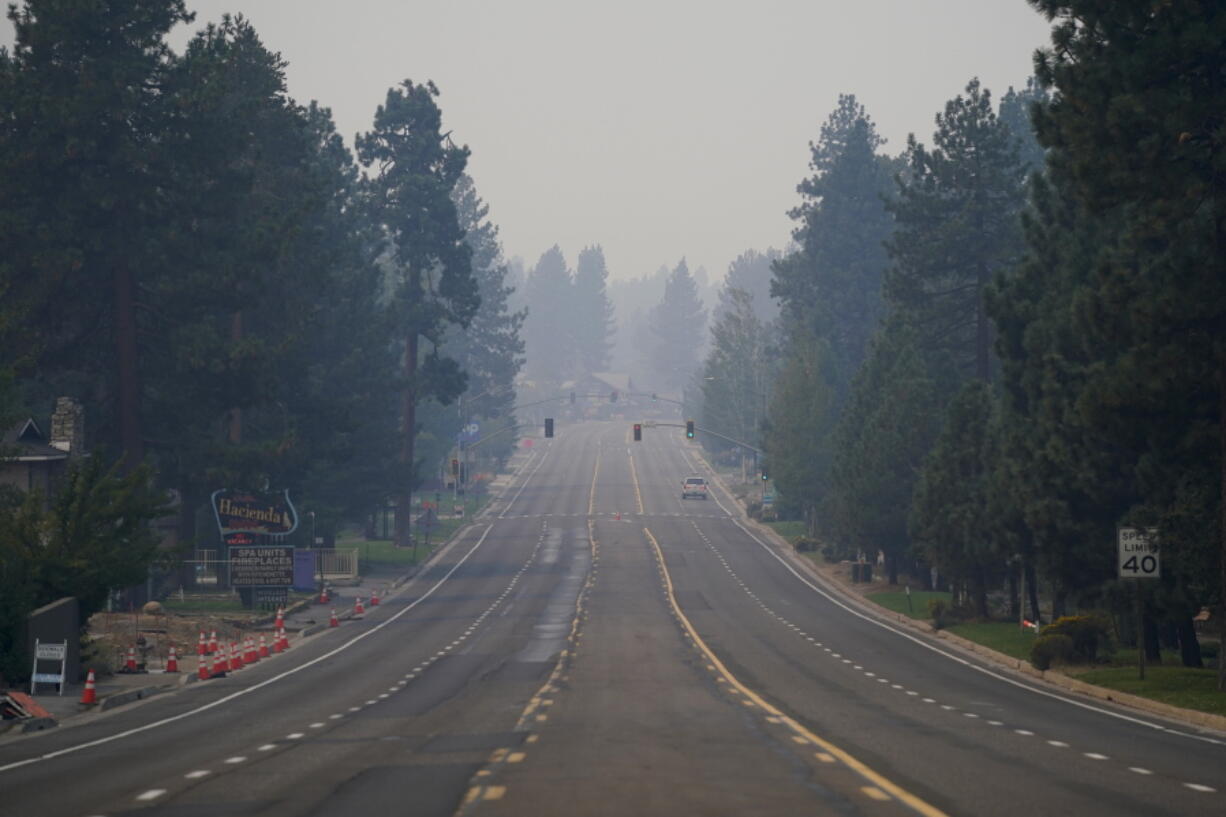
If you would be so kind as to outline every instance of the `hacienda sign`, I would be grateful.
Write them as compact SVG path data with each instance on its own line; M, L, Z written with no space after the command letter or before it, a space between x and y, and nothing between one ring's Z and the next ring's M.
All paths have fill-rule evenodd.
M223 537L240 533L252 535L283 536L293 533L298 523L297 514L286 491L279 494L236 491L223 489L213 492L212 503L219 529Z

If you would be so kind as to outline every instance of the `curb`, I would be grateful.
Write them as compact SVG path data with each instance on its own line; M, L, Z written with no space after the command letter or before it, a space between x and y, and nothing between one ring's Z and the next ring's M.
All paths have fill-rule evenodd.
M25 734L41 731L58 726L58 721L52 717L39 717L25 720L21 725L20 733Z
M153 696L169 690L171 686L149 686L107 696L99 701L97 711L103 712L139 700Z
M981 658L989 663L1069 692L1177 721L1226 733L1226 717L1175 706L1151 699L1087 683L1056 670L1039 671L1023 659L1018 659L943 630L934 630L929 623L890 611L850 591L822 574L810 560L796 554L794 548L773 529L748 517L744 506L699 450L695 456L701 460L712 478L734 502L742 523L752 527L791 563L795 565L826 589L875 618L900 624L919 633L948 643Z

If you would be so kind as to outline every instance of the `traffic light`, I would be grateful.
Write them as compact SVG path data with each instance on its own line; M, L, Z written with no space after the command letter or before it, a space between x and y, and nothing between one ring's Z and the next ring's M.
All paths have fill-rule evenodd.
M459 460L454 457L451 461L451 470L452 476L459 476Z
M686 420L686 437L689 439L693 439L695 435L695 424L694 420Z
M553 418L545 418L544 423L544 436L551 439L554 435L554 422Z
M613 403L617 402L618 397L618 393L616 390L612 390L610 397L610 401Z
M574 391L570 391L569 398L570 404L574 405L576 402L576 394Z
M635 423L633 426L633 437L635 441L642 441L642 427L640 423Z
M766 466L763 466L761 470L761 478L764 482L769 480L769 475Z

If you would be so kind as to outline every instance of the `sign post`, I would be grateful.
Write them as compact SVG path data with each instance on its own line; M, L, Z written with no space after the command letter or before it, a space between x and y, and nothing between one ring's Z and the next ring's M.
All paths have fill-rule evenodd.
M1146 647L1144 621L1144 599L1141 579L1154 579L1160 577L1159 532L1157 528L1138 528L1120 527L1117 531L1118 578L1136 580L1136 613L1138 632L1138 676L1140 680L1145 680Z
M287 492L276 493L218 490L212 494L212 504L222 540L227 547L230 586L238 590L246 608L285 606L288 602L288 592L294 581L294 549L291 545L269 544L267 540L282 541L298 528L298 516Z

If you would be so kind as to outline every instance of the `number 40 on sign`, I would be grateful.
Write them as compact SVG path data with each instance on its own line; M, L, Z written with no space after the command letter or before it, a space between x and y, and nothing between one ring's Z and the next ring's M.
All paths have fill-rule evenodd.
M1118 577L1123 578L1160 578L1159 541L1157 528L1130 528L1120 527L1118 531Z

